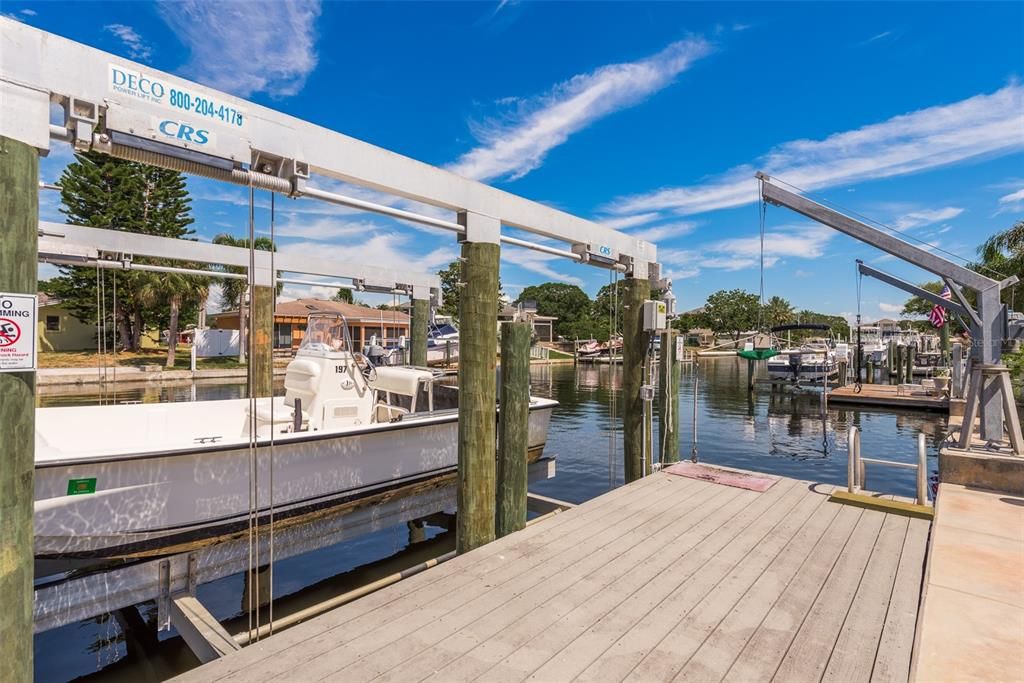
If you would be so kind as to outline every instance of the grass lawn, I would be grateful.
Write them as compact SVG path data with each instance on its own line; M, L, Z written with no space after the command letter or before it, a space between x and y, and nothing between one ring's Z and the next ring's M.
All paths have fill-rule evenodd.
M163 349L146 349L136 352L120 351L116 354L108 353L100 359L96 351L40 352L38 356L39 368L95 368L99 365L125 367L139 367L145 365L158 365L162 367L166 364L167 350ZM237 357L197 358L197 369L224 369L246 367L237 361ZM190 348L186 346L176 352L174 369L190 370Z

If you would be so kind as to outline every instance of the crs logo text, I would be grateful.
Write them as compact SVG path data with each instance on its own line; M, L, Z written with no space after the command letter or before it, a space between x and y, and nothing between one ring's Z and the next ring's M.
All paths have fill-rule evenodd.
M210 140L210 133L206 130L195 128L194 126L174 120L162 120L158 125L159 131L165 136L200 145L206 145Z
M109 68L110 76L110 89L115 92L131 96L143 100L158 103L162 101L166 94L166 88L161 81L151 78L142 73L122 68L111 64Z

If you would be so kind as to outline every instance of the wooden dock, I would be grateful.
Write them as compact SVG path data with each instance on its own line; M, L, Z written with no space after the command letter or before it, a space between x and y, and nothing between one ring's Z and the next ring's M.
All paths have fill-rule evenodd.
M828 502L832 487L783 478L761 493L661 472L619 489L187 673L180 681L344 680L573 680L779 680L906 681L909 675L929 523L922 520Z
M949 399L944 396L937 396L928 394L923 390L901 394L897 385L868 384L862 384L860 393L856 391L854 385L849 385L835 388L829 392L829 402L837 404L866 405L897 408L920 409L940 411L949 411Z

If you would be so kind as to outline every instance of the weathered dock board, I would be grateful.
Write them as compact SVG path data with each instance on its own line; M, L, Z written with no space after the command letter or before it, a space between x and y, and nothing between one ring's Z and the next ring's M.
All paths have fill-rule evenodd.
M856 391L853 384L835 388L829 392L829 402L837 404L852 404L941 411L949 411L949 399L944 396L929 395L923 390L915 391L911 393L900 393L898 385L862 384L860 393Z
M473 680L782 680L907 681L929 522L828 502L831 487L783 478L763 493L658 472L446 563L183 675L181 681L337 680L454 681Z

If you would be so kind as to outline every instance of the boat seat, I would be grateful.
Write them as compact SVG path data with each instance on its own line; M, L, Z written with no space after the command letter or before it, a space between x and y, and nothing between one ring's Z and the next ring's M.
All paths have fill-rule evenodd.
M257 405L256 412L256 426L258 435L264 436L267 427L274 425L289 425L293 424L294 416L294 408L282 407L276 409L271 416L270 405ZM308 424L309 416L306 411L302 411L302 424ZM246 411L247 424L251 414L250 405L246 405Z

